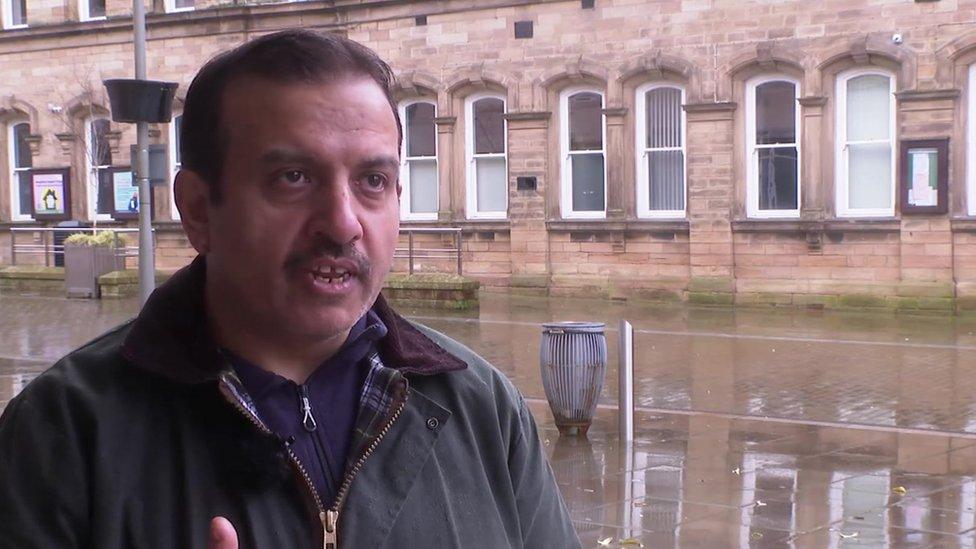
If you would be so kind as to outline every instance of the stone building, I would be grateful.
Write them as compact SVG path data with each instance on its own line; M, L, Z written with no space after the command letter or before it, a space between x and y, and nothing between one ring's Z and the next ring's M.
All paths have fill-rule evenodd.
M976 0L582 0L307 1L149 0L149 77L180 82L176 110L195 70L211 55L262 33L295 25L344 34L377 50L395 68L406 135L402 169L404 226L462 227L465 272L487 287L518 292L706 302L950 309L976 306L976 114ZM11 264L10 227L45 227L53 222L33 219L31 169L70 168L70 217L109 226L134 223L116 218L111 170L91 170L92 166L128 167L134 128L110 122L100 79L133 74L129 0L2 0L3 30L0 34L0 149L0 263ZM158 238L157 265L171 269L186 263L193 253L181 235L168 184L156 186L153 212ZM167 145L174 171L180 163L175 151L177 120L152 128L152 141Z

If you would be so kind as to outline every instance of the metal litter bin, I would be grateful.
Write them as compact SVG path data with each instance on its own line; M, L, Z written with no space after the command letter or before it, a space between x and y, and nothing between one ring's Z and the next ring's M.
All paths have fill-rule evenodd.
M57 230L53 232L53 244L54 266L59 267L64 267L64 240L71 235L83 231L77 231ZM70 220L61 222L55 225L55 229L83 229L89 226L81 221Z
M592 421L605 379L607 364L607 349L604 324L591 322L560 322L544 324L540 354L540 363L543 386L558 429L562 435L585 435Z

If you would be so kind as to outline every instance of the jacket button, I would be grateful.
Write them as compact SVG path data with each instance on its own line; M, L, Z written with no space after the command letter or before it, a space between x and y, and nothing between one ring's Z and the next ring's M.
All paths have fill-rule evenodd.
M432 417L427 420L426 425L428 429L432 430L436 430L439 426L439 422L437 418Z

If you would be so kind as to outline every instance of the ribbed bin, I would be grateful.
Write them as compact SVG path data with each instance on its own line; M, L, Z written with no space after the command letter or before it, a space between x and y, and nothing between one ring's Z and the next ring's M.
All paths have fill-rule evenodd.
M604 323L587 322L544 323L540 356L541 374L544 387L557 427L562 435L585 435L592 421L605 379L607 363L607 352Z

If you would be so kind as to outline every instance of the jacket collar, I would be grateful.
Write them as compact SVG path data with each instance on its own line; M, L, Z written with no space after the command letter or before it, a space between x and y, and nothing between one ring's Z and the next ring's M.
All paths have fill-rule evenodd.
M122 354L138 366L178 382L187 383L199 383L216 379L227 362L211 338L205 311L204 286L206 271L205 257L201 255L155 290L133 323L122 345ZM465 369L467 364L438 345L390 307L381 294L373 304L373 310L388 329L387 335L377 343L378 353L386 365L409 375L432 375Z

